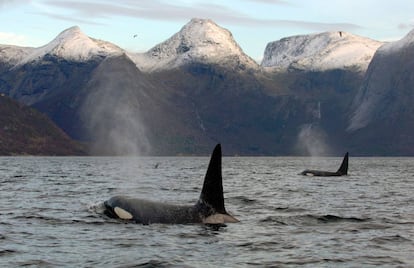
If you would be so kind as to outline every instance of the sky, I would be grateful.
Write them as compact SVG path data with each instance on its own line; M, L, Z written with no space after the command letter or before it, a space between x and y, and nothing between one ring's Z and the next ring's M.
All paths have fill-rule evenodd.
M81 28L82 32L91 37L111 42L126 50L133 52L144 52L167 39L177 32L193 18L211 19L222 27L228 29L246 54L259 62L268 43L289 36L316 33L327 31L344 31L381 41L393 41L401 39L410 31L414 29L414 1L410 0L267 0L178 0L174 1L158 0L46 0L0 0L0 44L9 44L21 46L40 47L51 41L63 30L76 25Z

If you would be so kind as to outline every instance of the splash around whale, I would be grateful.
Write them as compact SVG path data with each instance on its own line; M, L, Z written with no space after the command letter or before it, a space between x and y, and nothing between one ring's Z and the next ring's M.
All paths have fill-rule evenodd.
M122 196L115 196L104 202L104 213L108 216L112 218L143 224L161 223L168 224L185 224L194 223L215 224L234 223L239 221L225 210L222 180L222 160L221 145L217 144L212 154L204 180L203 187L198 201L192 206L185 206L162 203L141 199Z
M348 172L349 153L347 152L344 157L340 167L336 172L327 171L315 170L311 170L307 169L300 173L300 175L311 176L319 176L323 177L336 176L345 176L349 173Z

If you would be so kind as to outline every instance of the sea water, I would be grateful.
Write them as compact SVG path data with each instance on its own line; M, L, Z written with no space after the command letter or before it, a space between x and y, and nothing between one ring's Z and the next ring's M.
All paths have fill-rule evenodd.
M359 158L350 156L349 176L337 177L310 177L297 175L306 168L336 171L342 158L274 157L223 157L223 183L226 207L241 222L219 226L208 226L200 224L176 225L159 224L147 225L127 223L108 218L102 214L102 201L119 194L177 204L193 204L198 200L209 157L0 157L0 267L273 267L414 267L414 158Z

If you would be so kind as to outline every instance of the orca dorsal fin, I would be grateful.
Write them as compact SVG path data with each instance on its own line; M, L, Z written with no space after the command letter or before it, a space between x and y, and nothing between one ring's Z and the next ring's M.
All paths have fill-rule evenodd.
M202 190L200 196L199 202L207 205L219 213L227 213L225 209L224 202L223 190L222 179L222 159L221 145L217 144L211 156L208 168L205 176Z
M342 163L340 167L336 173L340 174L341 175L347 175L348 167L348 163L349 153L347 152L344 157Z

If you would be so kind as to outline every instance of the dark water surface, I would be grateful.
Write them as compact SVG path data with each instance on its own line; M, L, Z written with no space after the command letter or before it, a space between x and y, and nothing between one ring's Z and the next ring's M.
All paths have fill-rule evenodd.
M285 157L259 158L223 158L223 171L226 208L242 222L217 228L201 225L142 225L121 223L101 215L101 202L114 195L121 194L182 204L191 204L197 201L209 159L205 157L187 158L67 157L1 157L0 162L0 267L244 267L414 267L414 158L350 158L350 176L328 178L308 177L297 175L306 168L336 170L342 158L289 158Z

